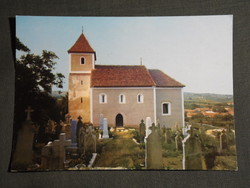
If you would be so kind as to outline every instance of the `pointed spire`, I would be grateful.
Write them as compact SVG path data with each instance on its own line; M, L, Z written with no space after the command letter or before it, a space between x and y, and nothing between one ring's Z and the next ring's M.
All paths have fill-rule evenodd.
M82 25L82 27L82 34L84 30L83 27Z
M96 54L94 50L90 45L87 39L83 33L81 33L81 34L77 40L74 44L68 51L68 53L93 53L95 57L95 61L96 59Z
M142 57L140 57L140 65L142 65Z

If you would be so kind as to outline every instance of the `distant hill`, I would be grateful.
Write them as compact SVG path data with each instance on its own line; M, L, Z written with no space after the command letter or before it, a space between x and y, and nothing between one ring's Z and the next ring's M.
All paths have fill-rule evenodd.
M52 97L59 98L66 96L67 92L68 91L52 91L52 95L51 93Z
M203 101L205 100L209 101L222 102L233 102L233 95L226 94L222 94L206 93L198 93L184 92L184 100L199 100Z

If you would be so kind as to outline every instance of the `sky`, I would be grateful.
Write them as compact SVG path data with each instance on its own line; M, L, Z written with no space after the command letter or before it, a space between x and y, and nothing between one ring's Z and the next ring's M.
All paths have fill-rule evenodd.
M16 36L35 54L41 54L43 50L53 51L58 57L55 72L59 72L65 75L63 91L67 91L68 87L69 63L69 59L67 51L76 41L82 32L83 26L83 32L92 47L96 51L97 59L96 64L107 65L140 65L141 59L143 65L150 69L160 69L168 75L185 85L184 92L206 93L229 94L233 94L233 46L232 42L233 16L230 15L213 16L188 16L166 17L56 17L34 16L16 16ZM18 58L21 53L17 53ZM52 90L58 90L56 87Z

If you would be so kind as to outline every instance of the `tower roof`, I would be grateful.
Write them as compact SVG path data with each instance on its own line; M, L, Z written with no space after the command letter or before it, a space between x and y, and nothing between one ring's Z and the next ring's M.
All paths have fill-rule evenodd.
M95 55L95 52L91 46L90 45L87 39L83 33L82 33L74 44L68 51L68 53L94 53ZM96 59L96 54L95 57Z

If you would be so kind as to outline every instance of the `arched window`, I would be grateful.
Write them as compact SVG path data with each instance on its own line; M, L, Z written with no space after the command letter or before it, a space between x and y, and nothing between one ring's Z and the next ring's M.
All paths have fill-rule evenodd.
M139 103L143 103L144 102L144 98L142 94L138 94L137 97L137 102Z
M119 97L119 103L124 104L126 101L125 95L124 94L120 94Z
M80 59L80 64L83 65L85 64L85 59L86 58L82 57Z
M171 115L171 103L169 102L166 102L162 103L162 115Z
M107 95L103 93L99 94L99 103L107 103Z

